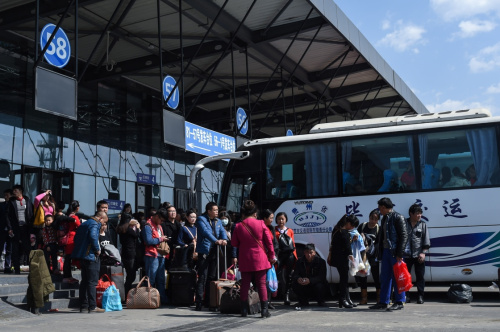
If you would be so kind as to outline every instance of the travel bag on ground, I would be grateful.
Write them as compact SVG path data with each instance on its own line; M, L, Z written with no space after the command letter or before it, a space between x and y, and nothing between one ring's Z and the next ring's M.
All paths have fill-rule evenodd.
M452 284L447 293L448 298L450 302L455 303L471 303L473 299L472 290L472 289L469 285L465 284Z
M241 304L240 286L240 282L236 282L232 287L225 286L225 292L222 294L220 302L220 312L224 314L236 314L240 312ZM260 312L260 299L258 293L251 288L250 287L248 298L248 313L252 315Z
M112 285L116 286L115 284L107 274L103 274L98 281L96 288L96 304L97 306L102 308L103 295L106 290Z
M179 271L171 270L169 273L169 296L173 305L192 305L194 302L196 279L196 272L192 270L186 271Z
M128 292L126 301L127 309L157 309L160 305L160 295L158 290L150 285L149 277L145 276L141 280L135 288L133 288ZM140 287L143 282L147 282L147 287Z
M100 270L100 276L107 274L114 283L120 294L120 295L122 302L125 301L126 297L124 283L124 270L122 266L105 266L101 265Z
M231 287L236 282L233 280L228 280L224 278L214 281L210 282L210 301L209 306L210 310L215 311L219 310L221 296L225 293L228 288L226 287ZM217 248L217 276L220 272L220 260L219 255L222 251L219 245ZM224 252L223 256L224 264L224 271L227 271L226 247L224 245Z
M102 307L106 312L113 311L121 311L122 309L122 305L121 301L120 294L115 285L110 285L105 291L102 298Z

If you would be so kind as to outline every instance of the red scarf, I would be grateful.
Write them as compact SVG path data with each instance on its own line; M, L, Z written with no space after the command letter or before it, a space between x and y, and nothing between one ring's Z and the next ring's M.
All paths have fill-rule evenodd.
M23 206L22 201L24 198L21 196L20 198L16 198L20 203L21 206Z

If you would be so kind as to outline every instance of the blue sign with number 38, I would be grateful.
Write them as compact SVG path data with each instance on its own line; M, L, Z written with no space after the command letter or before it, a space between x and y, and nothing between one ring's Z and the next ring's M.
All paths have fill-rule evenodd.
M61 27L57 31L55 36L52 41L50 45L45 52L44 57L48 63L56 67L61 68L67 65L71 56L71 48L69 40L67 36ZM42 30L40 38L40 46L42 50L43 50L54 31L56 26L53 24L46 24Z

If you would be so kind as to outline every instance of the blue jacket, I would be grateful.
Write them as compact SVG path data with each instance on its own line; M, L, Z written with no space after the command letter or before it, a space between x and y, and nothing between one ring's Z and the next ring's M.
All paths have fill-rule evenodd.
M96 261L96 253L101 250L99 243L99 234L101 223L91 218L90 218L79 226L76 230L76 233L74 239L74 249L71 255L72 258L89 260L90 261Z
M227 241L227 237L226 232L223 226L221 221L217 218L211 221L215 223L215 236L207 214L205 213L197 218L196 224L197 232L197 241L196 252L200 254L208 254L212 246L217 240L221 239Z

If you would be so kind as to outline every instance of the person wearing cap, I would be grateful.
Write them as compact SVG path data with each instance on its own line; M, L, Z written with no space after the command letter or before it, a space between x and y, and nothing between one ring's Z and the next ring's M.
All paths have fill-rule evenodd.
M327 293L326 284L326 276L327 270L325 260L318 256L316 253L315 245L309 242L304 249L304 255L297 260L295 269L292 275L292 287L298 298L299 302L295 305L298 310L305 306L309 306L309 297L312 296L317 302L319 306L326 306L324 299L324 295Z

